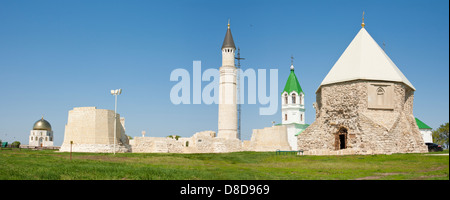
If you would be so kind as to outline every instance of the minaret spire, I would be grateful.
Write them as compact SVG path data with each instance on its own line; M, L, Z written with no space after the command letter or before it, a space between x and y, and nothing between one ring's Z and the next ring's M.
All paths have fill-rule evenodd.
M224 40L222 47L222 49L227 48L231 48L236 49L233 38L231 33L230 26L230 20L228 20L228 27Z
M363 29L365 27L364 18L364 14L365 14L363 10L362 20L362 24L361 25Z

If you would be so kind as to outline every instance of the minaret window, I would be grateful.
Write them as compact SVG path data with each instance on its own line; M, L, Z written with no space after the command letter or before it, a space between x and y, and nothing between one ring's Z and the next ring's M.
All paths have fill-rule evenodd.
M292 103L295 104L296 104L296 94L294 94L296 93L292 94Z

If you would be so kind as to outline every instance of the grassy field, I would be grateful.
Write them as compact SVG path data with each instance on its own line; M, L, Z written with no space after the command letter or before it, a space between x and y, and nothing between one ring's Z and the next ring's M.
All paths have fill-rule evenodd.
M72 162L68 154L51 150L34 151L24 149L20 150L0 150L0 180L128 180L224 180L306 180L347 180L351 179L388 180L434 179L449 180L449 156L434 156L430 154L395 154L391 155L313 156L277 155L273 152L244 152L217 154L164 154L148 153L144 154L138 153L113 154L93 153L73 153Z

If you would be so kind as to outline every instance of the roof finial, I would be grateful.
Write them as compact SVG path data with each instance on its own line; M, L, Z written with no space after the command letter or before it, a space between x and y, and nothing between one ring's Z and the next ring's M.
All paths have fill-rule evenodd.
M41 120L43 120L43 116L42 114Z
M363 10L362 22L361 26L362 26L363 29L365 27L364 18L364 14L365 14Z
M230 19L228 19L228 29L230 29Z
M291 55L291 67L290 68L293 72L294 68L293 63L294 58L292 54Z

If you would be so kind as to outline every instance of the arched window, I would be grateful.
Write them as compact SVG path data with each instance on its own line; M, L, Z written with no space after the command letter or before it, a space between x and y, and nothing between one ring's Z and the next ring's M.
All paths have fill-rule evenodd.
M296 95L294 92L292 95L292 103L295 104L296 104Z
M299 104L303 104L303 96L301 93L299 96Z
M287 121L287 114L285 114L285 121Z
M285 104L288 104L288 95L287 94L283 95L285 96Z
M385 104L384 99L385 90L381 87L379 87L379 89L378 87L376 91L377 93L377 105L383 105Z
M380 86L377 90L377 95L384 95L385 92L383 88L381 87Z
M300 121L303 121L303 114L300 114Z

